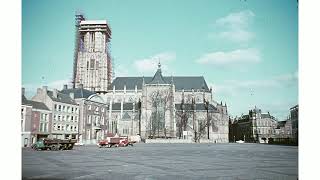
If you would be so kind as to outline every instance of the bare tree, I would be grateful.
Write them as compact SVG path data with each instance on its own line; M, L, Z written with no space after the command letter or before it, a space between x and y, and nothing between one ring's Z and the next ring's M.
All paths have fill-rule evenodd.
M147 124L149 131L150 132L149 137L155 137L157 133L157 138L158 136L159 138L162 133L166 138L167 136L167 130L165 126L165 115L166 111L172 108L172 103L170 99L172 98L172 94L170 90L158 90L149 95L148 101L152 106L153 110L149 124Z

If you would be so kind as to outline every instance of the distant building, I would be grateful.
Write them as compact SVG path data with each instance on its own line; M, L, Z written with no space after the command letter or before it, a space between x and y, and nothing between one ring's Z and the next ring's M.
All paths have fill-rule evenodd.
M66 139L77 139L79 133L78 129L79 125L79 106L73 98L71 93L70 96L61 93L56 89L49 91L45 85L43 88L38 88L36 95L32 97L32 100L35 101L44 103L49 109L52 113L53 120L52 121L52 125L50 128L51 134L51 138Z
M292 136L297 144L298 142L298 128L299 112L299 106L297 105L291 108L290 109L290 119L292 123Z
M278 123L275 118L268 113L263 113L262 114L261 109L254 108L256 109L250 110L249 109L249 114L245 115L243 115L239 118L237 118L230 126L231 131L229 136L233 137L230 141L244 140L245 142L249 142L268 143L269 138L274 138L276 133L275 130L277 126Z
M78 128L79 132L78 141L87 144L96 144L100 140L105 138L105 136L108 132L109 125L108 110L108 105L104 102L102 98L94 92L87 90L83 88L81 83L78 88L74 88L68 89L66 84L64 88L59 92L68 96L72 96L79 106L79 124Z
M52 114L48 107L43 103L29 100L24 96L24 88L22 88L22 96L21 115L22 117L21 122L22 142L22 146L25 147L30 147L32 143L35 143L38 139L50 137L51 131L50 126L51 128L52 120Z
M276 138L292 138L292 121L289 119L288 119L284 121L279 121L276 130L275 128L276 134Z

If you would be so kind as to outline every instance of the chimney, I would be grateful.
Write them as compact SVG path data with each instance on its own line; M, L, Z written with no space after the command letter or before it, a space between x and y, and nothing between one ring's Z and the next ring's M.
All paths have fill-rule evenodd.
M41 88L37 88L37 94L41 94L42 90Z
M74 99L74 93L73 92L69 92L71 93L69 94L72 99Z
M83 89L83 84L79 84L79 88L82 89Z
M56 98L57 98L58 94L58 90L56 89L54 89L53 92L53 97Z
M46 93L48 89L48 86L43 86L42 88Z
M25 95L25 88L22 87L21 91L22 95Z
M64 84L63 86L63 90L69 89L68 88L67 84Z

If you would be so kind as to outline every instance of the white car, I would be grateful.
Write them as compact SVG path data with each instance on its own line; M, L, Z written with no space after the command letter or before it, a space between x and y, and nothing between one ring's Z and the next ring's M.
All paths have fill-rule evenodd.
M80 142L75 143L76 146L83 146L84 144Z
M245 142L241 140L237 140L239 141L236 141L236 143L243 143Z

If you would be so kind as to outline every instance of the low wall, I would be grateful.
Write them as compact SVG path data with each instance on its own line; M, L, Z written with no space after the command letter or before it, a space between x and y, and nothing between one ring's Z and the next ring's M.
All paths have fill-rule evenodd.
M146 138L145 143L195 143L191 140L193 139L147 139Z

